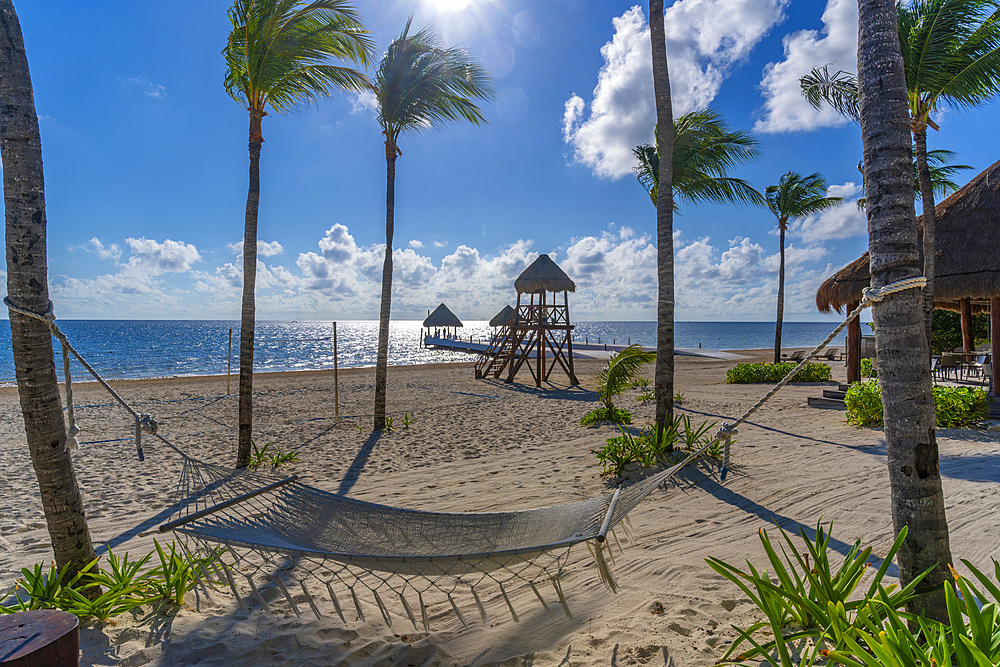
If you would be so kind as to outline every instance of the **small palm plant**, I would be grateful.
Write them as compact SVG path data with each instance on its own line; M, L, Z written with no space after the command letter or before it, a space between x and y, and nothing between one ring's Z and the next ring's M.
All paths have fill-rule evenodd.
M599 372L596 377L598 384L596 389L601 401L609 412L614 410L613 398L619 395L631 386L636 376L644 365L655 362L656 357L655 353L645 351L638 345L631 345L609 359L608 365Z

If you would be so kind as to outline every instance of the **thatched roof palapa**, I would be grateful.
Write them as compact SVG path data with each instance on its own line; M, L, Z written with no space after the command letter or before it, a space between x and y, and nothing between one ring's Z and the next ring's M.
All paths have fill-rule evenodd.
M1000 162L999 160L935 207L936 219L935 243L936 251L934 293L936 307L956 310L959 299L968 298L982 300L1000 296L1000 214ZM862 300L862 290L870 284L869 255L866 251L861 257L836 273L822 284L816 295L817 308L822 312L841 311L846 305Z
M494 316L489 322L489 326L495 327L504 325L512 314L514 313L514 309L509 305L505 305L505 307Z
M566 291L575 292L575 283L551 260L547 254L541 254L534 262L525 269L515 281L514 286L517 293L536 293L544 291L557 292Z
M456 317L445 304L441 303L423 322L423 327L464 327L463 323Z

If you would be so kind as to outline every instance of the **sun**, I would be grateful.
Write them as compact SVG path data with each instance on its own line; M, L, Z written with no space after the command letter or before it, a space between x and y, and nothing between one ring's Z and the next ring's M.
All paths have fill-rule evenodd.
M449 12L460 11L464 9L470 4L471 0L424 0L424 4L437 10L442 12L447 11Z

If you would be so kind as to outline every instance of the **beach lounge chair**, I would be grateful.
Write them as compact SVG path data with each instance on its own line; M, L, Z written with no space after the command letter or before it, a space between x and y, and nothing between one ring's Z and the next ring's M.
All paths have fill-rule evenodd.
M790 361L797 361L795 362L802 361L805 357L805 352L801 350L796 350L798 351L793 352L789 358Z

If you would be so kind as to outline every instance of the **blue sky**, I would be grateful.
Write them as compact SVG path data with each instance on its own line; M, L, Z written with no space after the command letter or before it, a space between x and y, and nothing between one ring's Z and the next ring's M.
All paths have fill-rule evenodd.
M512 280L539 253L549 253L578 284L570 305L576 320L655 320L655 210L631 172L630 146L650 140L654 121L646 7L628 2L569 0L376 0L361 7L380 52L414 14L414 26L433 25L450 45L464 46L495 74L499 99L484 106L487 126L458 125L401 139L397 171L393 318L416 319L444 300L462 319L487 319L515 298ZM225 1L130 3L72 0L17 2L31 69L45 161L50 287L59 318L237 319L240 310L241 248L247 181L247 114L224 92L222 49L230 28ZM797 77L817 65L856 70L857 4L851 0L677 0L667 10L668 43L675 114L707 106L720 110L734 127L755 132L763 152L761 159L736 173L761 190L787 171L821 172L845 206L793 225L789 235L785 320L822 319L812 302L818 284L867 248L864 217L856 211L861 145L858 127L828 112L815 113L798 97ZM260 319L377 319L385 214L385 163L382 137L366 97L346 94L290 114L265 117L261 172L257 314ZM675 219L677 320L767 321L774 318L778 244L773 217L764 209L683 205ZM941 131L930 135L931 146L955 150L959 161L973 166L961 183L996 161L996 142L982 133L999 119L996 103L979 109L938 115Z

